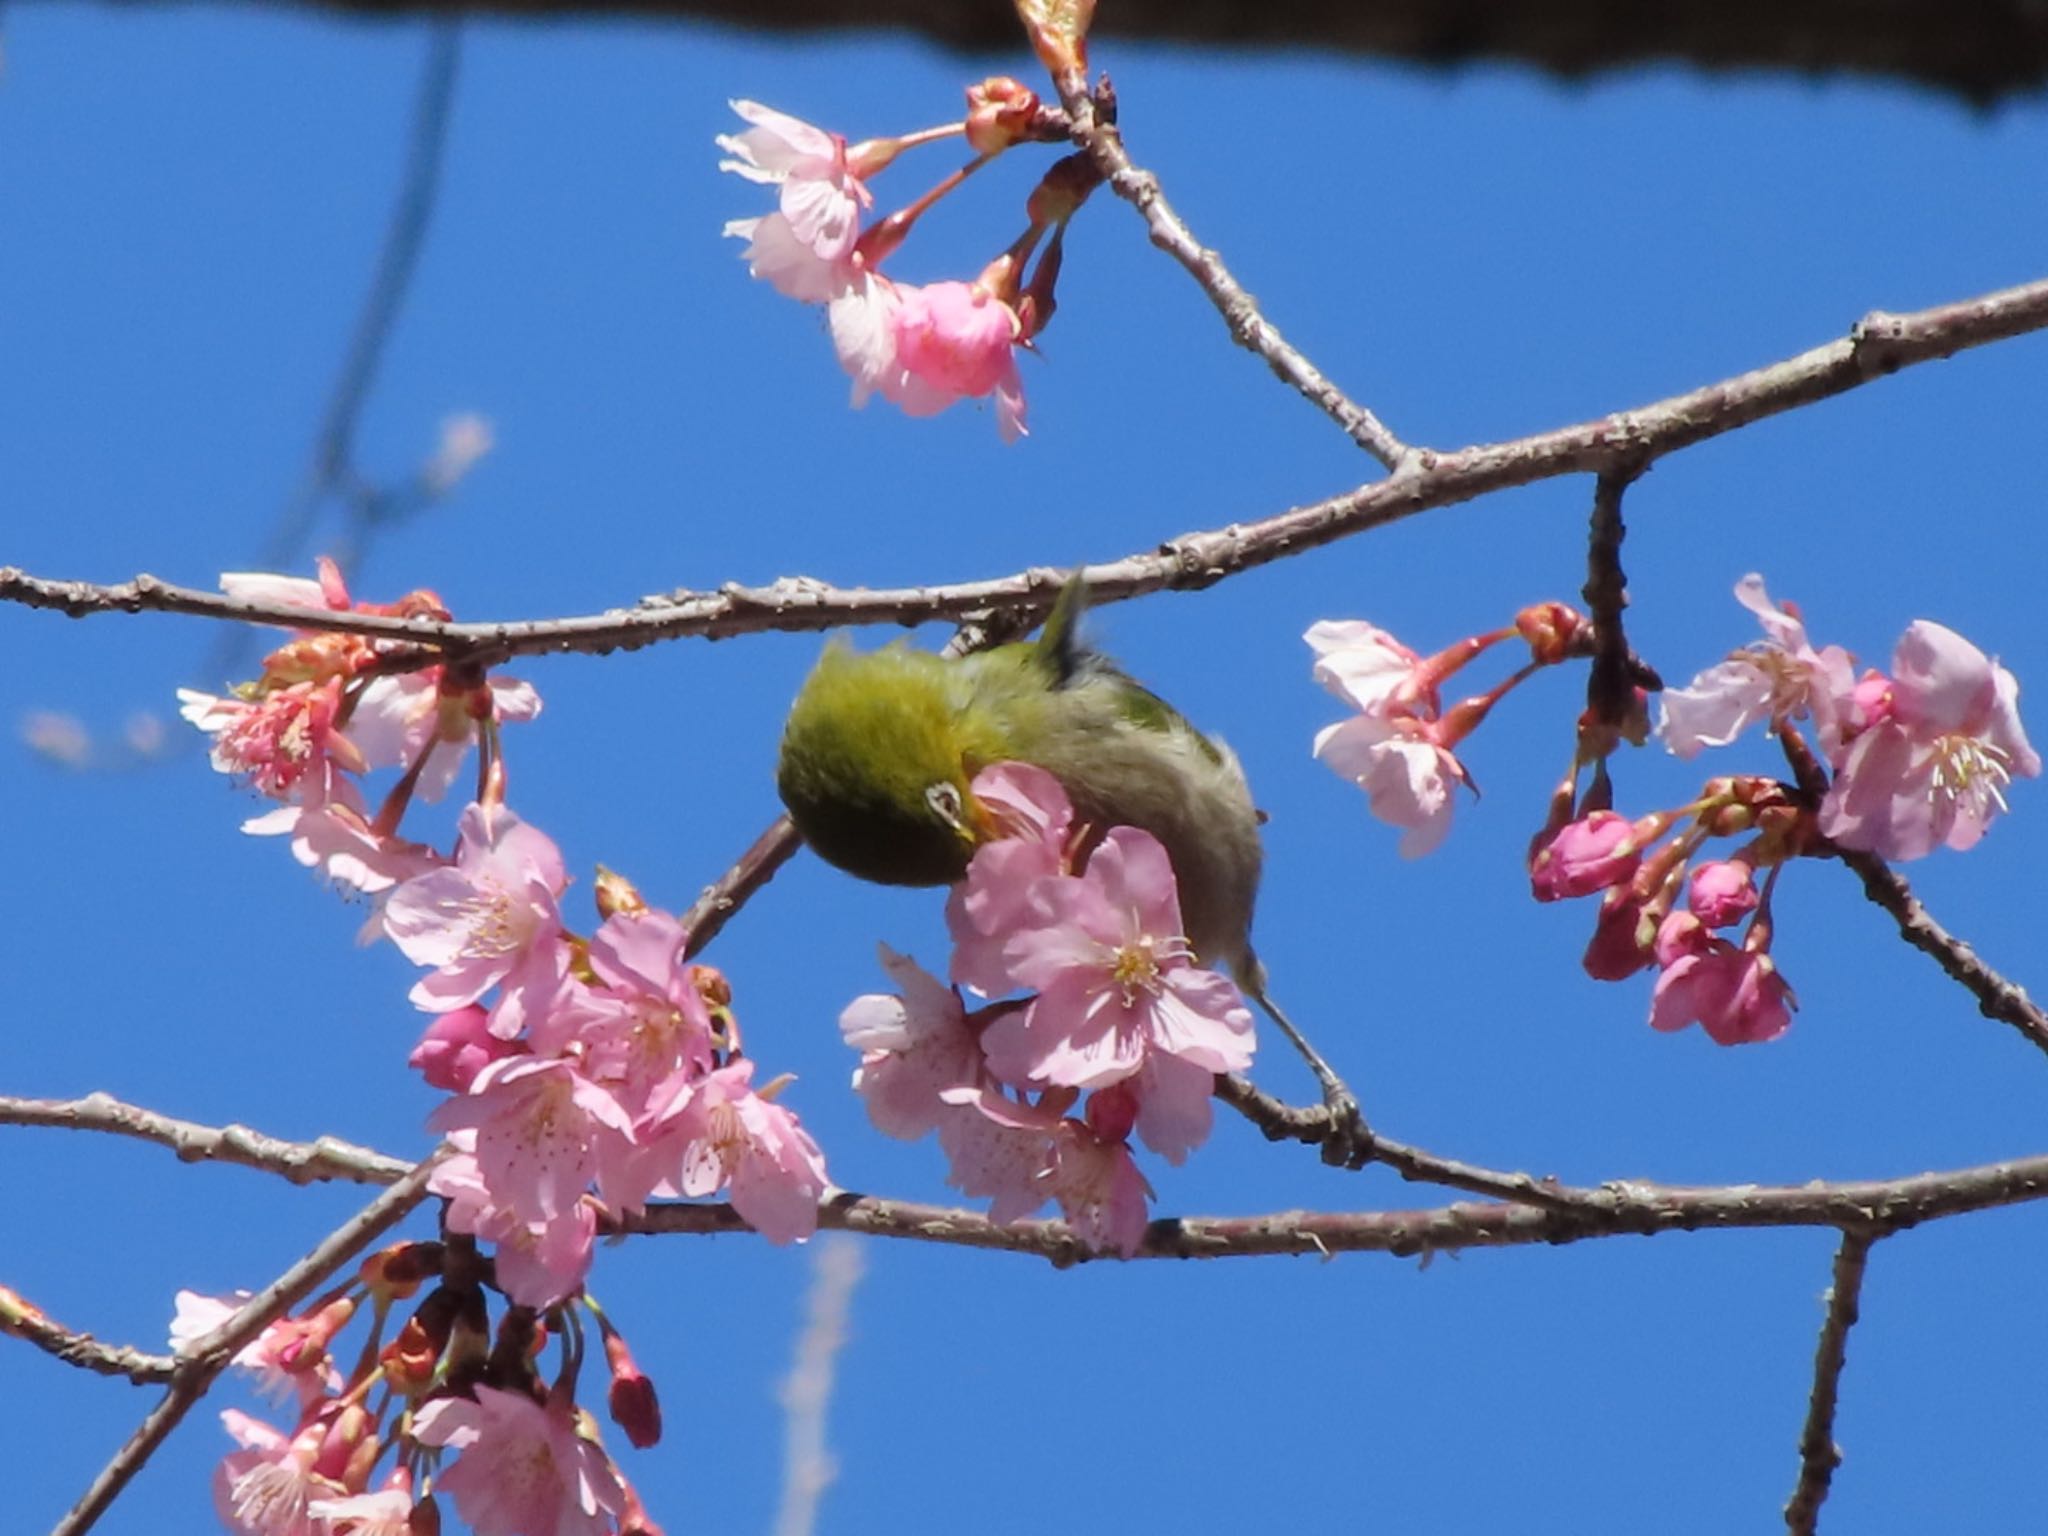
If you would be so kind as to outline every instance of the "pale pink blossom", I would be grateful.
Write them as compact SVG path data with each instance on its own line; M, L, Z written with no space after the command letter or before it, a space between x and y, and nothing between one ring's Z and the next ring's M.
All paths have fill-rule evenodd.
M412 1536L410 1517L415 1502L409 1470L401 1467L391 1473L383 1487L341 1498L314 1499L308 1506L310 1515L337 1530L346 1530L349 1536Z
M229 1454L217 1466L213 1480L214 1505L223 1525L237 1536L324 1536L324 1526L310 1512L311 1501L347 1492L339 1483L313 1470L321 1436L316 1429L290 1438L271 1426L231 1409L222 1411L222 1423L243 1449Z
M1105 1139L1087 1123L1012 1099L991 1089L962 1089L950 1095L953 1101L976 1110L987 1126L977 1134L963 1125L948 1148L951 1166L950 1182L971 1198L989 1198L991 1219L1006 1225L1035 1213L1049 1200L1057 1201L1068 1222L1089 1246L1130 1256L1143 1243L1150 1191L1125 1142Z
M840 1028L846 1043L863 1053L852 1084L864 1100L870 1119L883 1134L912 1141L935 1129L955 1109L941 1098L945 1090L982 1084L987 1076L979 1040L970 1026L958 995L910 959L879 945L881 962L900 991L894 995L873 994L857 998L841 1013Z
M303 1351L304 1330L281 1318L239 1349L231 1363L251 1373L260 1391L273 1398L295 1395L301 1408L340 1387L340 1377L321 1351ZM176 1292L169 1341L173 1351L184 1351L228 1321L252 1297L250 1292L237 1290L219 1298L183 1289Z
M475 1165L495 1204L529 1225L555 1221L577 1203L593 1180L610 1189L622 1185L634 1147L632 1118L608 1091L589 1081L567 1061L522 1055L491 1062L478 1073L466 1094L446 1101L429 1117L429 1127L439 1132L472 1131Z
M641 1178L642 1187L690 1196L709 1195L729 1186L729 1199L740 1216L772 1242L785 1243L807 1238L816 1230L817 1204L830 1186L821 1150L792 1113L751 1087L753 1061L742 1058L701 1077L678 1072L667 1087L658 1090L638 1132L657 1179Z
M1716 1043L1724 1046L1774 1040L1790 1026L1792 994L1767 953L1740 948L1724 939L1710 935L1689 911L1671 913L1660 928L1656 948L1661 969L1654 988L1650 1018L1652 1028L1673 1032L1696 1020Z
M300 782L297 804L285 805L243 821L241 831L251 835L288 837L291 854L302 866L318 870L327 880L345 889L374 896L441 866L444 861L430 849L397 836L378 833L368 818L357 784L329 762Z
M1000 763L980 771L969 787L984 814L1006 834L981 844L970 862L965 879L954 886L945 912L954 943L950 972L952 980L991 997L1014 988L1002 950L1011 931L1024 920L1038 880L1065 873L1074 817L1066 792L1053 775L1031 764Z
M437 1398L415 1411L412 1432L421 1443L460 1452L458 1459L439 1473L436 1488L453 1498L459 1515L478 1536L607 1536L626 1504L626 1493L609 1458L581 1423L579 1413L565 1401L552 1399L544 1406L527 1395L478 1384L474 1401L457 1397Z
M830 303L860 282L861 270L850 258L827 259L799 238L788 218L779 212L725 222L722 234L749 242L742 254L752 277L767 282L782 295L803 303Z
M431 745L433 755L417 779L416 792L428 802L438 801L457 776L467 749L476 739L486 699L491 718L501 724L526 722L538 716L542 703L535 689L521 680L493 676L479 689L446 689L444 668L432 667L399 675L374 678L362 689L347 730L368 768L411 767Z
M1749 727L1811 715L1824 751L1832 753L1848 722L1844 716L1854 684L1852 657L1838 645L1815 650L1796 610L1772 604L1761 576L1751 572L1735 586L1736 599L1756 616L1768 636L1696 676L1687 688L1663 690L1657 731L1674 754L1689 760L1705 747L1727 745Z
M390 894L383 913L384 927L407 958L434 969L411 990L413 1003L429 1011L445 1011L478 1001L491 987L503 984L510 991L529 978L552 974L554 946L561 930L558 899L567 882L560 852L545 834L525 824L507 808L472 804L463 812L456 862L407 881ZM516 1032L494 1014L493 1027L506 1036Z
M1043 880L1036 885L1033 907L1005 944L1010 975L1039 994L1024 1008L989 1024L982 1039L991 1070L1005 1082L1092 1088L1133 1076L1152 1052L1179 1057L1213 1074L1248 1067L1254 1048L1252 1020L1234 986L1223 976L1195 965L1184 935L1173 872L1162 844L1136 827L1116 827L1106 835L1081 876Z
M719 135L716 142L733 157L720 163L720 168L757 183L778 186L778 208L796 240L828 261L848 256L859 236L859 211L872 203L872 195L849 164L845 138L749 100L733 100L732 109L752 126L738 135Z
M1688 909L1706 929L1732 926L1758 907L1759 899L1752 866L1738 859L1702 863L1693 869L1687 896Z
M352 605L336 564L323 556L319 564L320 578L316 579L261 572L228 572L220 575L220 588L224 595L236 601L298 607L319 611L346 612Z
M1313 755L1365 792L1372 815L1405 831L1398 848L1403 857L1422 857L1439 846L1449 831L1454 808L1453 788L1469 779L1455 754L1431 740L1428 724L1405 717L1383 718L1361 715L1324 728L1315 738Z
M1530 865L1534 899L1545 902L1585 896L1631 880L1642 858L1632 821L1612 810L1596 810L1564 826L1537 852Z
M1857 735L1846 750L1820 812L1820 831L1839 845L1897 859L1919 858L1941 845L1964 851L1979 841L1992 819L2006 808L2005 790L2014 778L2038 776L2042 762L2028 742L2017 713L2018 685L2012 674L1957 633L1923 619L1910 625L1895 650L1887 716Z
M1425 659L1384 630L1363 621L1324 621L1313 624L1303 637L1317 655L1312 675L1325 688L1366 715L1405 713L1434 718L1438 705L1436 686L1425 671Z

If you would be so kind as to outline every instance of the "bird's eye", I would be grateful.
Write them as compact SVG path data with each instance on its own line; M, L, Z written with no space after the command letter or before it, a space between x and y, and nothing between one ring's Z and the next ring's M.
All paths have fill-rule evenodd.
M933 784L926 789L925 798L928 805L940 818L957 831L964 830L962 815L963 809L960 793L952 784L942 781Z

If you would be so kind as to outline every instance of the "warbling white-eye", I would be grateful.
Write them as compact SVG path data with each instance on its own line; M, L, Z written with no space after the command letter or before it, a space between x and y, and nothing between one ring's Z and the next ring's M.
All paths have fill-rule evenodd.
M1078 638L1086 588L1077 579L1066 586L1038 638L952 659L896 643L863 654L836 640L828 646L792 706L781 745L777 785L796 826L820 857L857 877L886 884L929 886L959 881L979 843L998 834L970 787L980 769L1006 760L1037 765L1062 782L1080 820L1099 834L1118 824L1144 829L1163 844L1176 875L1184 926L1198 963L1235 972L1248 993L1261 991L1249 936L1261 865L1258 815L1235 755Z

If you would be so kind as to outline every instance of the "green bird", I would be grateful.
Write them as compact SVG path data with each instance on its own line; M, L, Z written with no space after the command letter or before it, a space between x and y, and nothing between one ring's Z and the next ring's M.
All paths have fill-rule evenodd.
M797 828L822 858L859 878L887 884L931 887L961 880L978 844L997 834L970 785L979 770L1007 760L1037 765L1062 782L1080 820L1099 834L1118 824L1141 828L1162 843L1176 876L1186 938L1201 965L1230 970L1255 998L1263 991L1250 933L1261 868L1260 819L1236 756L1079 638L1086 587L1070 580L1037 639L951 659L896 643L862 654L837 639L828 646L792 706L781 744L777 786Z

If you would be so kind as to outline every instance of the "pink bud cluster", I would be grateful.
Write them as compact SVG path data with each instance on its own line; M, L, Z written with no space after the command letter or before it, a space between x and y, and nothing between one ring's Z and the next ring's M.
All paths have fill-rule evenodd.
M439 1499L446 1496L477 1536L660 1536L574 1395L593 1321L603 1343L614 1419L636 1446L654 1444L661 1428L653 1390L611 1322L591 1303L552 1311L547 1321L513 1308L490 1338L473 1268L457 1244L401 1243L367 1259L353 1280L267 1328L234 1359L268 1386L294 1395L297 1407L288 1431L236 1410L223 1411L223 1424L239 1448L221 1461L214 1477L215 1506L225 1528L239 1536L404 1536L440 1528ZM245 1293L215 1298L181 1291L171 1345L187 1349L250 1300ZM369 1318L370 1333L346 1378L335 1368L329 1345L357 1317ZM561 1333L564 1361L552 1384L542 1380L536 1363L552 1327ZM388 1341L383 1337L396 1303L412 1298L429 1279L436 1282Z
M1067 795L1050 773L1012 762L982 771L972 791L1001 834L979 848L948 905L952 988L885 948L881 958L900 991L859 998L843 1012L841 1030L863 1057L853 1079L878 1129L911 1140L937 1129L955 1188L990 1201L995 1220L1013 1222L1055 1201L1077 1232L1094 1247L1130 1254L1144 1238L1149 1188L1134 1159L1131 1134L1176 1166L1209 1135L1214 1076L1249 1066L1255 1045L1251 1017L1230 981L1197 965L1183 936L1175 878L1164 849L1151 834L1127 826L1096 832L1076 824ZM969 1011L958 986L996 1001Z
M1658 731L1672 752L1687 760L1761 724L1826 788L1809 791L1755 777L1713 778L1688 805L1631 821L1608 808L1611 786L1601 770L1582 799L1574 787L1588 750L1556 796L1550 824L1531 848L1531 884L1539 901L1602 894L1602 904L1584 966L1597 979L1618 980L1655 965L1651 1025L1669 1031L1697 1021L1721 1045L1772 1039L1787 1028L1795 999L1771 959L1770 895L1780 868L1791 858L1845 849L1901 859L1920 858L1940 845L1967 850L1983 836L2013 778L2037 776L2041 766L2019 723L2015 679L1961 636L1931 621L1914 621L1895 649L1891 675L1857 668L1841 646L1813 647L1796 608L1772 604L1761 577L1751 574L1736 585L1736 598L1758 618L1767 636L1698 675L1686 688L1665 690ZM1750 837L1726 858L1693 862L1707 838ZM1718 934L1747 922L1739 943Z
M994 77L970 87L964 120L916 133L849 144L844 137L748 100L731 103L749 128L716 140L729 156L720 168L776 189L777 207L767 214L727 222L724 233L748 241L744 256L752 274L798 302L826 304L835 351L852 380L856 407L877 393L913 416L933 415L964 398L994 397L999 430L1007 441L1025 435L1025 402L1014 353L1029 346L1053 314L1065 225L1094 184L1086 160L1072 156L1056 165L1027 205L1028 228L970 282L906 283L883 274L882 265L904 242L923 213L975 169L1016 144L1045 134L1045 115L1034 92L1009 77ZM908 148L950 137L964 137L978 157L914 202L864 228L861 216L875 201L868 183ZM1028 280L1024 269L1043 239L1046 247Z
M1319 621L1303 637L1315 652L1314 679L1360 713L1323 729L1314 740L1314 756L1366 793L1372 814L1405 832L1398 848L1405 858L1431 853L1450 831L1456 786L1472 787L1472 779L1455 751L1505 694L1542 666L1556 664L1571 654L1588 627L1585 618L1561 603L1541 603L1522 611L1512 626L1463 639L1429 657L1422 656L1385 631L1362 621ZM1519 635L1530 644L1531 661L1492 688L1443 708L1440 690L1460 669L1498 643Z

